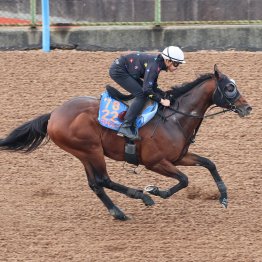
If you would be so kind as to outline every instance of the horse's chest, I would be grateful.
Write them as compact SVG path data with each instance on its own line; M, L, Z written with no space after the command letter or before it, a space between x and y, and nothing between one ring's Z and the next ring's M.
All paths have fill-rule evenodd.
M162 160L162 159L166 159L170 161L171 162L173 162L178 159L183 152L183 151L185 147L185 141L183 136L179 137L177 134L176 139L169 137L154 139L145 143L141 152L143 158L149 160L153 162L158 162Z

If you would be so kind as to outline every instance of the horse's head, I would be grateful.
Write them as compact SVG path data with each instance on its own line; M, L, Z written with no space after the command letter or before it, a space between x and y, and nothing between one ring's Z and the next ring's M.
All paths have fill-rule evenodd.
M213 103L223 108L232 109L232 111L236 112L241 117L243 117L249 115L252 110L252 108L247 102L243 96L240 93L234 80L223 74L219 71L217 65L215 65L214 68L214 75L216 79L216 88L213 94Z

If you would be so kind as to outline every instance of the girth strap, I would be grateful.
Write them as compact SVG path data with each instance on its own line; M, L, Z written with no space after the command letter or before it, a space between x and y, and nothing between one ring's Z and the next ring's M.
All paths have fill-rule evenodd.
M128 139L126 140L128 140L125 145L125 158L126 162L129 162L127 163L132 164L138 166L139 164L138 158L136 152L136 144L132 141Z

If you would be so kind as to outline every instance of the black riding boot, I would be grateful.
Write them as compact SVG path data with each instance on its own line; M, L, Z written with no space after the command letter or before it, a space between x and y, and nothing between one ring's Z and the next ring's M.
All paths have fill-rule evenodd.
M138 133L133 125L133 123L132 123L127 120L126 119L120 127L117 134L122 135L132 140L140 139L139 138Z
M142 109L147 99L148 98L144 96L142 92L141 93L141 94L135 98L133 102L129 108L125 116L125 120L121 126L118 132L119 133L133 140L140 139L139 135L138 134L138 129L135 125L134 123L137 116Z

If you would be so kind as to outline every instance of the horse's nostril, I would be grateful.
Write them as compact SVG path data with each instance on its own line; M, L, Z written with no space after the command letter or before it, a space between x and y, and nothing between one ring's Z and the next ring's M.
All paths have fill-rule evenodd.
M246 109L248 113L251 113L252 109L251 105L250 107L249 105Z

